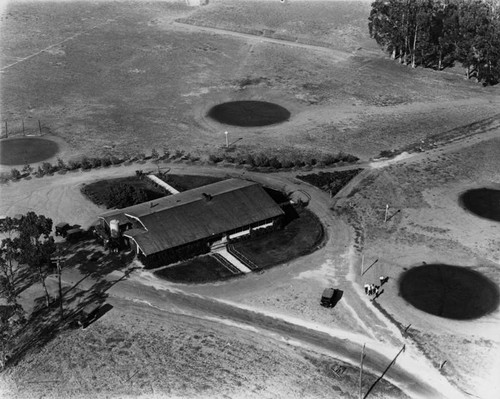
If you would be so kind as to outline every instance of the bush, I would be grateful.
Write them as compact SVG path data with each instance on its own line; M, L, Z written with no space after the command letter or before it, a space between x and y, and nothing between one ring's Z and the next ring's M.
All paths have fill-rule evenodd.
M69 170L75 170L81 167L81 163L79 161L71 160L70 159L67 166Z
M60 158L57 158L57 166L59 170L66 169L66 165L64 161Z
M44 175L52 173L54 169L50 162L43 162L41 166L41 168L43 171L43 173Z
M124 161L116 156L112 156L110 160L111 160L111 164L116 165L117 165L123 162Z
M279 169L283 166L282 165L280 161L275 157L274 157L269 160L269 164L272 168Z
M214 154L210 154L208 160L210 161L208 162L214 163L218 163L222 161L222 158Z
M92 168L100 167L102 164L102 162L100 158L91 158L89 161Z
M111 159L109 158L111 157L105 157L101 159L101 164L103 167L107 167L111 165L112 163Z
M180 158L184 155L184 151L180 150L176 150L174 154L173 153L172 158L176 159Z
M135 158L140 161L142 161L146 159L146 157L145 153L142 153L142 152L138 154Z
M269 165L269 161L268 157L264 154L258 154L255 159L255 165L257 166L264 167L268 167Z
M28 175L32 172L33 168L28 164L25 164L22 170L23 175L24 174L28 174Z
M86 170L91 169L92 166L90 160L85 156L84 156L81 161L80 166L83 170Z
M21 173L18 169L14 168L12 169L11 170L11 178L14 180L20 179L21 177Z
M252 154L248 154L246 158L246 163L253 167L256 166L255 160Z
M285 168L291 168L295 165L294 164L291 160L283 160L282 163L282 167Z
M151 152L151 158L153 159L157 159L159 158L159 154L158 152L154 147Z

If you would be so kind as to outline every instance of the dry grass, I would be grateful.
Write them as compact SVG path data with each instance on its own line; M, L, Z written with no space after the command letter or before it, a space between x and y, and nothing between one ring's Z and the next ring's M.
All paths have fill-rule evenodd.
M165 313L134 304L123 302L85 330L66 331L58 336L40 351L29 356L8 375L6 386L12 387L17 397L35 397L41 395L48 398L61 397L122 397L126 396L211 398L234 397L258 398L311 397L327 397L333 394L349 398L357 385L358 371L349 365L310 352L291 348L264 337L229 326ZM401 392L384 381L377 385L373 398L401 397ZM363 386L366 391L376 378L366 373Z

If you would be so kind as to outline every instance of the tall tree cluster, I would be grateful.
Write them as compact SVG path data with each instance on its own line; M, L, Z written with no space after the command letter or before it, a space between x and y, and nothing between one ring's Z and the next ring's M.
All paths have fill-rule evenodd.
M487 84L497 84L500 80L500 0L377 0L372 3L372 8L369 18L369 31L372 38L396 59L405 65L429 67L441 70L459 61L465 69L467 78L476 77L478 81Z

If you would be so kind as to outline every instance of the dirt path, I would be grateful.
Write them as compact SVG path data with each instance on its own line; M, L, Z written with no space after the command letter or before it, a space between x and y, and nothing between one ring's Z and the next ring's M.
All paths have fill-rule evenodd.
M374 372L380 372L405 341L394 326L371 304L361 290L356 277L359 267L359 258L355 250L350 229L343 221L334 216L330 208L334 204L327 194L296 179L296 171L268 174L254 173L241 169L179 164L171 164L171 173L201 174L249 178L285 191L306 190L311 197L310 207L327 227L328 237L324 247L312 254L271 270L262 275L252 275L245 279L227 283L192 287L160 282L146 272L116 286L109 292L114 298L139 301L162 310L203 317L223 323L233 322L298 346L305 345L356 364L361 343L369 342L370 356L367 366ZM92 204L80 194L79 185L96 180L133 174L136 169L157 169L154 164L124 166L21 181L2 187L0 214L12 214L35 210L52 218L56 222L62 220L86 226L94 220L96 215L104 210ZM407 356L398 358L397 367L386 376L397 385L417 397L460 397L460 395L417 349L407 344ZM334 314L327 314L336 324L325 322L325 315L316 303L319 286L334 285L344 289L344 297ZM441 151L471 144L476 141L485 140L498 133L494 131L480 135L444 146ZM372 172L368 170L360 175L339 194L345 195ZM296 301L269 302L269 300L292 298L296 294ZM432 156L440 152L434 150L428 154L417 154L413 157ZM360 165L352 165L338 168L342 170L356 168ZM146 285L154 289L145 290ZM294 305L304 302L298 307Z
M187 31L191 31L204 32L223 35L227 35L240 38L254 42L264 42L287 46L312 50L325 53L332 57L331 61L342 61L353 55L347 52L332 49L324 47L295 42L248 34L227 30L209 27L205 27L177 22L173 22L172 27Z

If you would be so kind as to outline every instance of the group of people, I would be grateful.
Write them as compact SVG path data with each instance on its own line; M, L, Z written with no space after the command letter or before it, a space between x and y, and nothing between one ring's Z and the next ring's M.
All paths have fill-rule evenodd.
M378 296L378 295L380 292L380 286L373 284L364 284L365 294L370 295L368 296L374 295Z
M379 276L380 285L370 284L365 284L364 286L365 294L370 295L368 296L375 295L376 298L380 295L381 291L381 286L387 282L388 281L388 277L384 276Z

